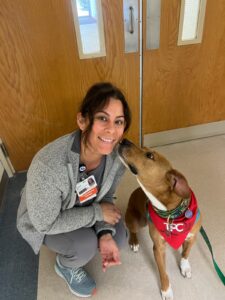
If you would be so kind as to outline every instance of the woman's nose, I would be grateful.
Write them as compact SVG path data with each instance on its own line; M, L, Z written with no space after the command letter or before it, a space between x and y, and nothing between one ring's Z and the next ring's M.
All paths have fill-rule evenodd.
M115 126L114 122L107 122L105 129L106 130L109 132L113 132L115 130Z

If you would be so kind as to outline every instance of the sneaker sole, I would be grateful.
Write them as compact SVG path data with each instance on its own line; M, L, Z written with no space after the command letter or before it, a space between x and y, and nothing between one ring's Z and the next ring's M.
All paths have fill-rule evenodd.
M71 293L79 297L85 298L90 297L96 294L97 291L96 288L94 289L92 293L87 295L81 294L80 294L77 292L76 292L71 288L69 284L65 278L58 269L56 265L54 267L55 271L59 277L60 276L63 280L64 278L64 280L67 284Z

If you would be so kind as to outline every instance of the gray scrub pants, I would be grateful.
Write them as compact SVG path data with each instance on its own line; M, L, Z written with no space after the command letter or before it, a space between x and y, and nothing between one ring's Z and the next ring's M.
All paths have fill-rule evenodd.
M65 267L78 268L85 265L95 256L98 251L98 239L95 232L93 228L81 228L71 232L54 235L46 235L44 240L44 244L51 250L57 253L59 256L60 263ZM115 225L116 233L113 237L117 244L120 249L127 243L127 232L123 221L121 220Z

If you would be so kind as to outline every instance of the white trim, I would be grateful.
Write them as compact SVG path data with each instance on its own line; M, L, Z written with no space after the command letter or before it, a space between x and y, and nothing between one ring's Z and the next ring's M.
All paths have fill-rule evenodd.
M10 176L10 178L14 176L15 171L9 158L10 157L5 157L4 153L0 147L0 161L2 164L9 178ZM0 144L2 144L2 140L0 138Z
M144 135L144 146L151 147L164 145L196 139L225 134L225 121L219 121L217 122L210 123L199 125L197 125L189 127L171 130L165 131L149 134Z

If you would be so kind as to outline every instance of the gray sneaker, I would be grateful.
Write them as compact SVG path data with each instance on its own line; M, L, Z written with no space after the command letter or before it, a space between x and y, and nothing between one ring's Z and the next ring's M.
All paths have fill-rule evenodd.
M68 285L71 292L75 295L79 297L89 297L95 294L96 292L96 284L95 282L90 276L82 267L75 269L67 267L62 266L57 255L56 258L55 269L56 273L66 281Z

